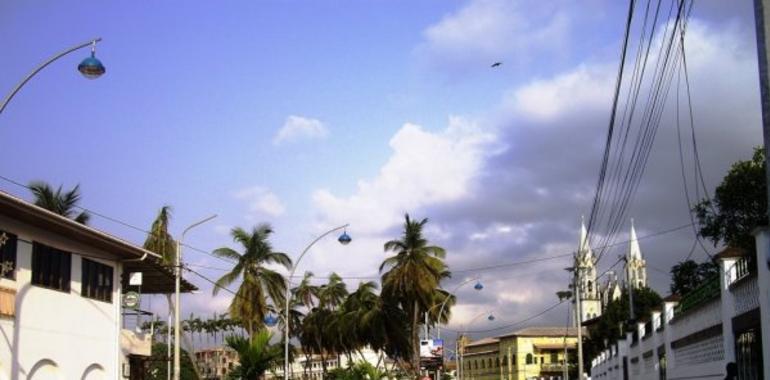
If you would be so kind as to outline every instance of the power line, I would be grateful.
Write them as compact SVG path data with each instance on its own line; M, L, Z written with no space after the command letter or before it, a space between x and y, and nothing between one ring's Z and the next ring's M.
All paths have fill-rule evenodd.
M144 229L118 219L82 206L74 205L73 207L79 210L84 211L96 216L131 229L144 233L150 236L156 235L152 232ZM218 256L210 252L190 245L182 242L182 246L194 251L208 255L226 263L235 264L235 262ZM2 175L0 175L0 179L25 189L32 191L32 188L26 185Z

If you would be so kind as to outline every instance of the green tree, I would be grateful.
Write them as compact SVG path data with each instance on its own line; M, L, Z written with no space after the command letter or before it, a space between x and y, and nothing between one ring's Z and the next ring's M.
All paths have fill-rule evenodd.
M269 300L274 306L283 304L284 293L286 289L286 280L281 274L266 267L272 264L278 264L283 266L287 269L291 267L291 259L284 253L274 252L268 239L273 230L268 224L261 224L248 232L238 227L232 229L231 234L235 242L239 243L243 249L242 254L228 247L218 248L213 252L216 256L235 262L232 270L217 280L213 292L214 296L218 293L221 287L226 287L240 278L242 281L229 307L229 314L231 318L240 320L250 337L264 326L263 320L269 310Z
M171 207L165 204L159 211L151 226L150 231L143 245L144 248L158 254L162 257L163 263L167 265L173 265L175 261L176 247L176 243L169 232L169 226L171 215Z
M719 274L719 267L711 261L707 261L699 264L692 260L687 260L674 265L671 269L671 281L670 290L672 294L684 295L690 292L699 286L706 280Z
M628 291L627 289L622 291L621 298L609 302L606 308L602 313L597 322L589 328L589 333L584 346L585 353L584 358L584 364L590 368L590 359L596 356L610 344L614 343L619 338L624 337L625 332L623 328L629 320L630 316ZM634 298L634 313L637 320L649 320L652 309L661 305L662 299L656 292L649 288L646 287L638 289L634 289L633 300Z
M409 353L411 372L416 373L419 369L419 336L418 328L421 318L435 303L435 295L442 278L448 276L447 267L444 262L445 252L443 248L429 244L422 231L428 220L427 218L420 221L412 220L406 213L403 233L401 239L388 241L384 246L385 252L395 252L394 256L386 258L380 266L380 272L388 268L387 272L383 273L382 278L383 289L382 294L386 302L398 303L408 316L410 349Z
M237 336L229 336L226 340L228 346L237 352L239 359L239 364L228 373L228 379L249 380L255 380L264 378L264 374L272 368L281 365L283 358L283 346L279 344L271 344L270 341L272 337L271 333L263 329L253 334L250 339Z
M754 149L753 159L734 163L720 184L716 189L713 200L704 199L696 205L694 209L700 225L700 235L710 239L715 245L722 243L754 252L755 243L751 231L758 226L768 225L767 214L767 201L766 164L764 150L758 147Z
M147 363L146 374L150 380L163 380L167 379L168 364L167 359L167 354L168 346L164 343L153 343L151 350L151 356ZM199 378L195 370L189 354L186 350L181 350L182 353L180 361L181 367L181 371L180 376L182 380L198 380ZM173 352L173 346L171 348Z
M68 218L74 219L77 223L87 224L90 219L90 215L87 211L77 212L78 204L81 198L79 185L68 191L63 191L61 185L55 190L47 183L40 181L32 181L28 186L35 199L34 204L45 209Z

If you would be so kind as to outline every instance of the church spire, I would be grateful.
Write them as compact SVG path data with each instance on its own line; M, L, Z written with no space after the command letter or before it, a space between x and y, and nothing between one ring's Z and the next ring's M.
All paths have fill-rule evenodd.
M629 260L642 260L641 250L639 244L637 236L634 225L634 221L632 217L631 219L630 242L628 257Z
M584 217L581 217L581 230L580 235L578 257L583 260L587 258L592 258L593 254L588 241L587 231L585 223Z

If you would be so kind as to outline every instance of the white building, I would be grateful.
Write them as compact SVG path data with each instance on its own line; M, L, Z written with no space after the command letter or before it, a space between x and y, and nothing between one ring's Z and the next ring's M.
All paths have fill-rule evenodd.
M580 284L578 284L579 293L581 300L581 321L587 321L601 316L602 310L602 301L599 295L599 284L597 283L596 260L589 245L585 223L581 221L581 227L578 251L574 258L575 262L574 268L579 271Z
M151 335L123 329L121 300L129 272L143 272L142 293L170 292L173 288L173 276L169 269L159 264L159 256L120 239L53 213L0 191L0 262L4 263L0 285L0 380L18 379L51 380L78 379L82 380L142 378L141 359L150 356ZM184 281L184 289L189 291L195 288Z

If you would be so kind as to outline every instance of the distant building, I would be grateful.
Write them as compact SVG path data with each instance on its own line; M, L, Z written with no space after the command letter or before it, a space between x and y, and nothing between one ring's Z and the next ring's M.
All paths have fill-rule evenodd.
M229 347L224 346L201 350L195 352L196 365L203 380L220 380L225 379L226 375L239 363L237 352Z
M326 361L326 370L330 371L337 368L346 368L358 362L365 361L382 370L388 365L392 363L383 353L379 353L367 347L353 354L350 359L344 355L340 356L333 354L328 354L323 357L319 355L311 355L309 360L301 350L297 350L294 357L295 359L290 368L289 379L323 379L323 362ZM266 379L282 379L284 371L283 366L272 370L266 375Z
M151 353L152 331L124 328L122 300L126 290L140 288L128 286L129 273L143 273L142 293L168 293L174 290L174 278L171 270L160 264L160 256L118 238L51 212L8 194L0 192L0 281L0 332L4 338L0 344L0 380L17 379L142 379ZM196 288L184 281L182 290L189 291Z
M464 379L475 380L497 380L502 379L509 380L544 379L562 380L565 368L574 368L574 359L577 340L577 328L560 326L558 327L531 327L495 337L489 337L467 343L461 339L462 344L459 368Z

